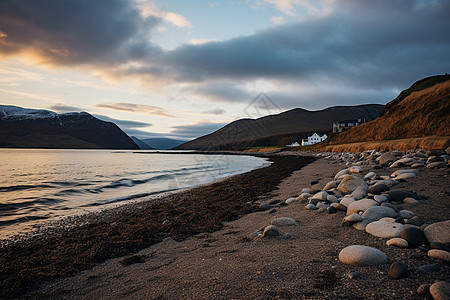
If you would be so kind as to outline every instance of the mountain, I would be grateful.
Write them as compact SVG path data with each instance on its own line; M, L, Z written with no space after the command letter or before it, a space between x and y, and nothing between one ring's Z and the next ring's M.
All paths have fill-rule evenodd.
M340 144L357 142L389 140L433 136L450 136L450 75L446 74L424 78L416 82L408 89L401 92L398 97L387 104L380 114L380 117L368 123L353 128L340 134L333 139L329 144Z
M378 116L384 105L372 104L367 105L349 106L336 106L317 111L310 111L298 108L287 111L279 114L266 116L256 119L241 119L233 122L210 134L198 138L174 148L177 149L201 149L205 150L222 149L237 149L255 146L272 146L276 145L283 146L294 141L299 141L314 132L323 133L327 133L331 131L333 122L349 119L360 119L373 120Z
M188 142L184 140L179 140L167 138L146 138L148 139L143 139L141 140L155 149L162 150L166 150L174 148L182 144Z
M138 145L139 149L144 150L153 150L156 148L153 148L141 140L134 136L131 136L131 139Z
M58 114L52 111L21 108L16 106L0 105L0 147L15 148L48 148L91 149L138 149L137 144L116 125L114 123L102 121L85 112Z

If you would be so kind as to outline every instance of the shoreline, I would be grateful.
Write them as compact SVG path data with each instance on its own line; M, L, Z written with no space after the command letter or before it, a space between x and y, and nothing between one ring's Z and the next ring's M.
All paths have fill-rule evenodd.
M236 220L224 223L221 230L196 234L182 240L176 240L169 237L131 256L107 260L92 269L78 273L73 277L46 282L35 292L28 294L28 298L63 299L97 299L102 298L145 299L212 299L216 298L239 299L245 298L263 299L424 299L415 292L419 285L448 279L450 275L449 264L427 256L428 245L411 249L386 246L386 239L378 238L353 228L340 226L345 213L328 214L323 212L306 210L304 202L296 201L288 205L281 205L286 199L299 194L304 187L316 187L320 189L333 178L337 171L345 168L344 164L323 157L287 176L272 192L260 200L272 203L277 212L257 211L243 216ZM429 199L421 200L417 204L397 203L398 208L414 211L424 222L429 224L450 218L448 207L448 169L425 169L421 170L419 176L400 182L396 188L410 190L427 195ZM388 254L389 263L377 266L359 267L342 264L338 259L339 251L352 243L374 247ZM270 223L274 217L292 217L298 223L294 226L280 226L279 230L284 234L289 233L291 238L258 238L255 234ZM407 262L411 274L408 278L396 279L389 278L389 265L396 261ZM374 171L381 176L389 175L399 168L382 168ZM434 265L439 271L421 273L416 270L425 265ZM360 278L350 278L349 274L356 271L360 273ZM312 181L320 181L317 185L310 185Z
M260 196L272 191L282 179L286 178L294 171L315 160L315 158L286 156L268 156L274 162L267 167L228 177L222 180L165 197L156 202L139 202L118 210L110 211L108 215L99 213L99 219L67 230L47 232L48 236L43 239L38 238L7 246L1 249L2 256L0 262L3 270L0 274L0 286L3 293L0 297L20 296L31 288L49 279L71 276L77 272L91 268L99 263L111 258L129 255L150 245L157 243L170 236L177 240L182 240L197 233L221 230L224 221L230 221L258 209L256 202ZM29 268L39 260L38 268ZM72 261L72 257L77 257L77 261ZM25 269L28 275L22 275Z

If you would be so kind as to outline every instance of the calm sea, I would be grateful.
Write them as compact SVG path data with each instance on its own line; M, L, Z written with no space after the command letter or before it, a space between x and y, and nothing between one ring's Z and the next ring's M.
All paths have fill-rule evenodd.
M265 159L250 156L218 155L144 153L137 151L86 150L0 149L0 239L28 231L47 222L63 217L96 211L126 203L133 199L203 184L222 178L266 166L270 163Z

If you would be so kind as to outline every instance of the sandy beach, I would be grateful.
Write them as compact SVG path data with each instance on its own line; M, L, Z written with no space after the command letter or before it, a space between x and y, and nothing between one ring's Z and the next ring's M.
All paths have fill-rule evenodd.
M386 241L350 227L342 227L341 222L346 213L329 214L306 210L304 204L296 202L286 206L275 206L277 211L270 214L266 211L252 212L232 221L226 222L220 230L190 235L186 233L169 237L161 236L161 242L152 245L130 256L109 259L85 271L78 272L69 277L45 282L37 289L29 292L25 297L31 299L220 299L404 299L422 299L417 294L417 288L422 284L449 279L449 265L427 256L427 246L409 249L386 246ZM394 188L414 191L429 198L416 204L401 204L399 208L411 210L427 224L450 219L448 188L449 174L447 169L423 169L418 176L401 183ZM272 192L259 197L259 201L278 202L297 196L304 187L309 187L311 181L318 180L321 188L344 166L332 163L324 158L320 158L284 179ZM389 258L389 263L380 266L354 267L341 263L338 259L339 250L354 244L372 246L385 252ZM254 233L269 224L273 217L290 217L297 220L298 226L280 226L281 233L289 233L293 239L271 238L254 238ZM393 261L404 261L411 270L410 277L396 280L388 277L389 267ZM439 271L419 275L417 267L433 263L439 266ZM359 271L362 276L357 279L350 279L347 274L351 271ZM390 175L394 169L386 168L376 172L381 175Z

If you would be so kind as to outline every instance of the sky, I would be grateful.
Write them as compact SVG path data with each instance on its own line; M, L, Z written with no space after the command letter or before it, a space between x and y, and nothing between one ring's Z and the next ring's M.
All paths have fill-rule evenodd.
M450 73L450 0L230 0L226 1L134 0L0 0L0 104L51 110L59 113L86 111L106 121L113 121L126 132L139 138L166 137L188 140L214 131L232 121L242 118L255 118L296 108L315 110L337 105L386 104L414 82L427 76Z

